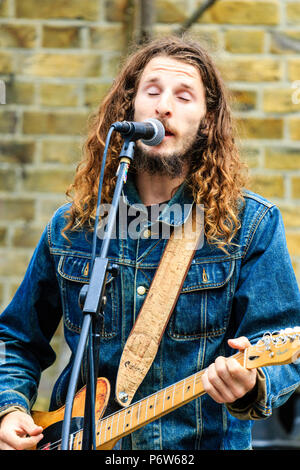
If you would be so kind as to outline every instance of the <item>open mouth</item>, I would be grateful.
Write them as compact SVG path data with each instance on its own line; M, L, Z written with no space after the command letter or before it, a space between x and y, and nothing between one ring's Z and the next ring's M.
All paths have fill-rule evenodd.
M170 137L174 136L174 133L171 131L167 129L165 129L165 137Z

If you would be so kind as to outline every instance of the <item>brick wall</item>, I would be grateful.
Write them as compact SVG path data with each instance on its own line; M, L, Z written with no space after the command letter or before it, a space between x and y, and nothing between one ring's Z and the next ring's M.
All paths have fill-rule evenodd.
M21 281L34 248L46 223L56 207L65 202L65 188L72 180L84 137L87 115L96 107L111 83L126 45L126 33L124 29L126 0L1 0L0 5L0 79L5 80L7 93L6 104L0 106L0 304L6 306ZM251 188L278 204L282 212L286 228L288 244L296 274L300 280L300 48L300 3L293 0L220 0L189 30L204 43L213 56L232 92L234 114L237 120L243 154L251 167L252 183ZM196 0L156 0L156 34L172 33L194 10L200 2ZM51 372L45 378L51 382ZM57 372L60 363L52 371Z

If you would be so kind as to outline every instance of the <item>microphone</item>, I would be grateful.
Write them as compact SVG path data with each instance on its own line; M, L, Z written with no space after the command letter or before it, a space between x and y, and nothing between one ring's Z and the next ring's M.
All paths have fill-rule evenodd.
M145 144L151 146L155 146L161 143L165 136L165 129L162 123L158 120L149 118L145 121L141 122L125 121L119 122L115 122L112 126L116 131L121 133L124 137L129 137L133 140L137 140L142 139L141 141Z

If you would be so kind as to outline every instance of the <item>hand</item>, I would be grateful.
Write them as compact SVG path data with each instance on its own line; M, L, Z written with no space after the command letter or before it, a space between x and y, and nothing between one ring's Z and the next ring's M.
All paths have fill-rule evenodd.
M24 450L34 448L43 437L42 432L42 427L36 425L31 416L21 411L12 411L6 415L1 419L0 432L0 450Z
M233 357L225 358L221 356L205 370L205 371L202 377L203 386L207 394L211 396L217 403L231 403L242 397L247 393L253 389L256 383L257 375L257 369L246 369L240 365L238 361ZM240 337L238 338L228 340L229 346L235 349L242 350L246 349L250 344L249 340L245 337Z

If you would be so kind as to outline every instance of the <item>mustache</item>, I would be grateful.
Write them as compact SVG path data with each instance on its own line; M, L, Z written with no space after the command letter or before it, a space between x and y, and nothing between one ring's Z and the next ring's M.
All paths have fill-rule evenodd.
M202 141L207 139L208 131L208 123L205 117L201 119L197 132L196 137L198 145L200 141ZM171 124L168 121L168 119L160 118L156 118L157 120L161 122L164 127L166 132L171 134L176 135L178 134L178 130Z
M177 130L171 125L170 125L168 121L164 119L157 119L161 122L165 129L166 133L174 134L175 135L177 134Z

